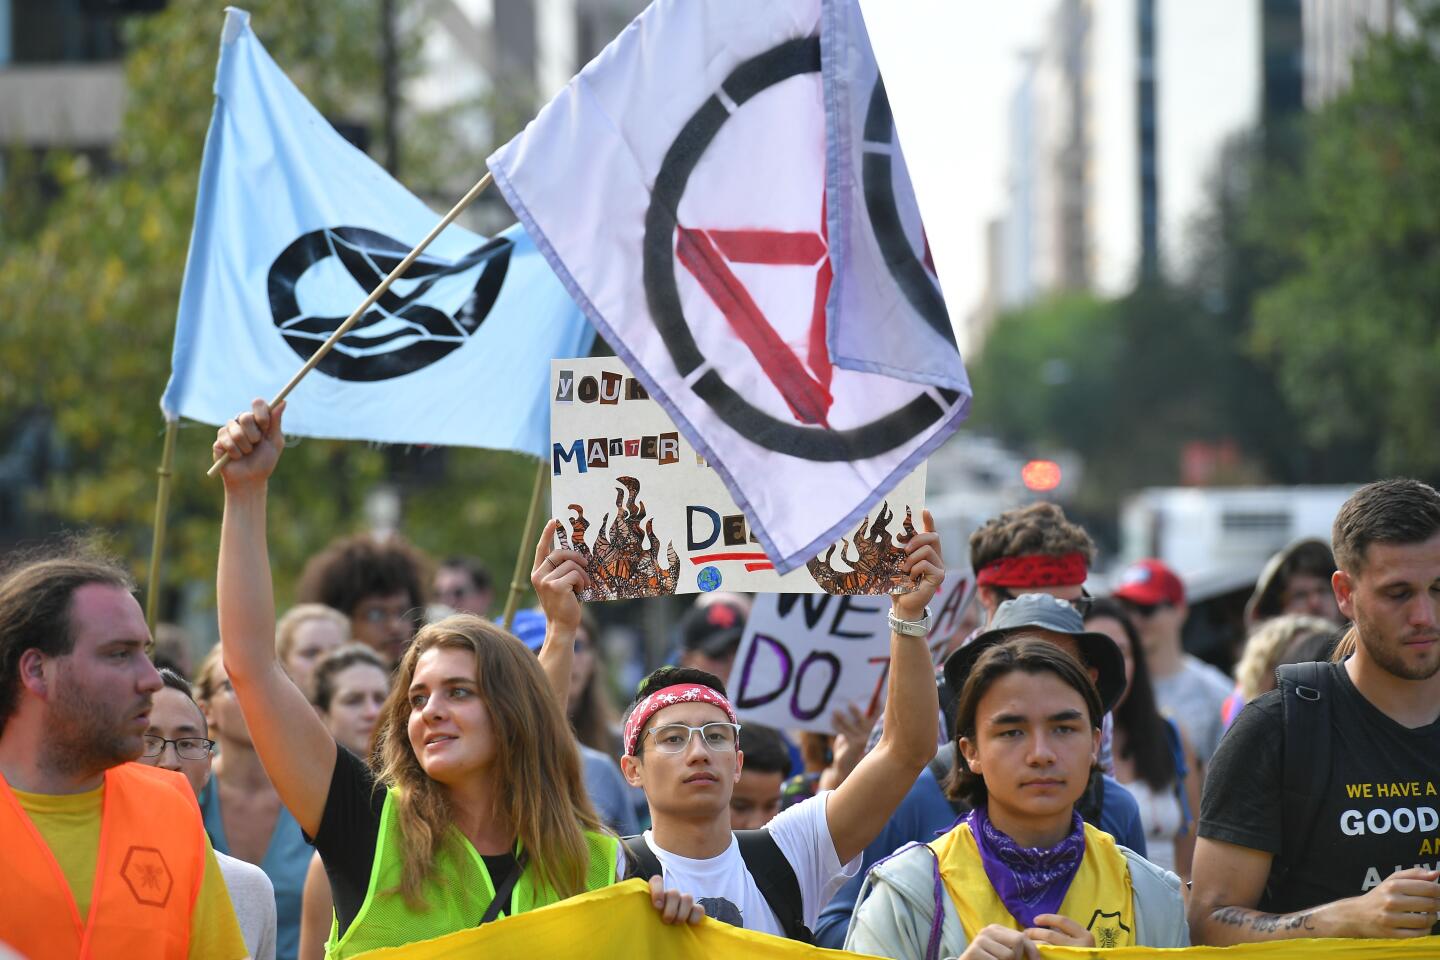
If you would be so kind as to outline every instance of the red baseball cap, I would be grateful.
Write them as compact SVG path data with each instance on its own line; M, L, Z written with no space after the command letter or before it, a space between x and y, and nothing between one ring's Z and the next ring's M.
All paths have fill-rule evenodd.
M1147 606L1169 605L1180 606L1185 603L1185 589L1182 582L1172 569L1158 559L1148 558L1133 563L1122 572L1113 595L1117 598L1132 603Z

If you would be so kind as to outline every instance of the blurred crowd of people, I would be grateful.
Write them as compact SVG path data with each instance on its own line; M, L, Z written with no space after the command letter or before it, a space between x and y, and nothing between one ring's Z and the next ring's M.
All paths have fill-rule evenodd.
M1248 641L1229 674L1185 651L1186 584L1158 558L1128 566L1105 597L1087 592L1096 546L1056 505L1041 502L988 519L969 539L977 624L935 667L925 640L945 550L930 524L906 546L914 591L894 597L888 699L878 715L847 704L827 735L770 729L738 719L725 691L752 602L744 594L701 594L678 624L671 663L648 674L633 695L614 682L627 665L607 663L595 617L575 596L589 580L581 557L540 537L531 582L541 603L498 627L491 575L471 557L432 561L400 537L345 536L305 564L291 609L276 617L266 549L266 483L280 456L279 415L262 406L222 428L215 450L231 455L218 574L221 642L196 665L184 634L163 625L151 641L127 576L105 559L77 554L13 565L0 584L0 826L9 863L0 939L25 955L70 956L92 940L91 955L334 958L448 933L638 875L665 923L708 916L759 931L882 956L1036 957L1036 943L1100 946L1224 944L1298 936L1389 937L1440 933L1440 494L1415 480L1365 486L1339 511L1331 544L1304 539L1270 560L1246 609ZM183 773L186 792L148 768Z

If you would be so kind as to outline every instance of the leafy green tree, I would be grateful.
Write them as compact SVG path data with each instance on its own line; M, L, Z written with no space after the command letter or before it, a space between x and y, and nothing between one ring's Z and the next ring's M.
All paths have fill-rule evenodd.
M1221 353L1192 299L1183 290L1145 284L1130 294L1109 302L1082 295L1062 296L1000 318L971 370L975 394L974 426L994 432L1014 447L1038 453L1064 448L1082 456L1085 477L1074 504L1093 514L1112 512L1125 492L1142 486L1177 482L1181 450L1187 439L1213 440L1225 436L1220 406L1210 380Z
M1293 262L1295 268L1259 295L1252 340L1259 353L1275 363L1284 395L1296 411L1301 432L1312 443L1373 445L1378 471L1440 475L1440 381L1434 375L1440 361L1440 169L1440 4L1419 0L1406 4L1416 28L1373 38L1364 56L1355 64L1353 86L1309 120L1304 167L1284 186L1286 206L1270 203L1256 211L1255 229L1262 240Z
M178 297L191 229L201 153L213 103L212 84L223 14L220 7L197 0L173 0L162 14L134 18L126 25L126 114L106 170L85 156L53 157L47 161L58 197L42 211L24 196L34 182L11 171L0 194L0 214L25 213L0 233L0 419L0 434L34 418L49 421L67 464L33 493L25 508L48 527L89 528L104 532L143 578L150 551L156 476L164 427L157 403L168 376ZM253 26L274 57L325 115L374 121L379 102L378 5L368 0L252 0ZM511 567L534 472L533 461L515 455L457 450L428 475L390 477L413 490L402 532L435 554L457 551L479 554L504 578ZM303 560L334 536L364 528L366 492L390 476L390 457L368 445L305 440L288 452L272 496L272 555L281 602L287 601ZM213 429L186 423L177 443L165 583L213 582L221 493L219 482L204 479Z

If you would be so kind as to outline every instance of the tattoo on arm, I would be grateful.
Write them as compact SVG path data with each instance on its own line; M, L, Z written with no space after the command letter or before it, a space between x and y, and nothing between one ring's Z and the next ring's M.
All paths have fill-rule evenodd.
M1311 912L1307 912L1285 915L1271 914L1235 907L1226 907L1212 912L1212 919L1222 924L1249 929L1257 933L1271 933L1279 931L1314 930Z

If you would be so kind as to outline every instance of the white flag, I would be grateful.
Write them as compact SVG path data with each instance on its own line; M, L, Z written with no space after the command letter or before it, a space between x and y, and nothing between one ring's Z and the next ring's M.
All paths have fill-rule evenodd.
M832 282L826 208L826 118L821 77L820 0L657 0L570 83L521 134L488 160L498 186L574 298L693 445L720 474L779 573L796 568L836 541L957 427L968 407L969 391L835 368L829 357L826 309ZM914 337L912 323L874 327L875 337Z

